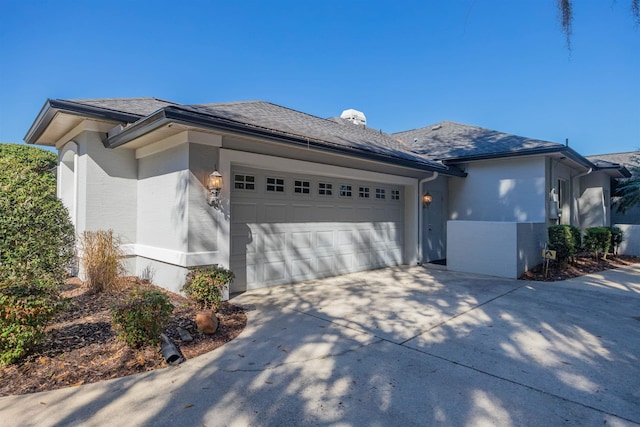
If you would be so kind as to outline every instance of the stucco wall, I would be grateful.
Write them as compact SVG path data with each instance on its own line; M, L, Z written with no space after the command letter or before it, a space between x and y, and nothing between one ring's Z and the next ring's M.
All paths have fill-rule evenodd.
M623 232L623 241L618 249L619 254L640 256L640 225L622 224L616 224Z
M89 230L104 230L111 229L122 238L124 243L131 243L136 241L136 225L137 164L134 153L130 150L115 150L107 149L103 146L100 134L95 132L84 132L74 139L78 144L78 165L76 173L80 174L78 181L77 206L77 218L76 223L78 232Z
M511 278L517 278L527 269L541 262L541 251L544 246L546 227L546 223L526 223L504 222L474 221L447 221L447 270Z
M215 209L207 203L207 194L206 183L208 178L218 163L218 148L192 143L189 147L189 168L188 213L188 252L215 252L218 248L218 222L225 213ZM229 181L223 185L233 185Z
M186 252L188 235L188 192L190 179L188 168L189 156L188 144L185 143L165 151L139 159L137 192L138 196L138 226L137 243L148 247L168 249L173 251Z
M545 222L546 191L545 186L545 161L541 156L536 158L508 159L475 162L467 165L468 178L449 178L449 219L454 220L534 222Z
M611 224L610 219L610 177L602 172L594 172L580 178L580 191L577 206L578 206L579 226L583 229L590 227L603 226L608 226Z

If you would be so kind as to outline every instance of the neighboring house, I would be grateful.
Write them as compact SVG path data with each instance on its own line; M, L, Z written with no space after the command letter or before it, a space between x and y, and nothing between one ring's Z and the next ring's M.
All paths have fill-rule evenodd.
M174 291L180 288L188 268L216 263L231 267L237 277L230 291L235 292L399 264L412 264L446 259L450 269L513 277L538 263L549 223L609 224L609 177L627 176L624 168L600 168L565 145L528 139L449 122L392 135L367 127L364 114L347 109L340 118L324 119L262 101L193 105L181 105L152 98L130 99L48 100L25 137L25 142L56 147L59 153L59 194L69 211L78 232L111 228L125 240L131 273L152 275L155 282ZM501 267L487 270L483 263L469 262L468 258L513 251L512 259L493 262ZM206 188L214 170L222 177L222 188L213 194ZM428 191L431 203L422 203Z

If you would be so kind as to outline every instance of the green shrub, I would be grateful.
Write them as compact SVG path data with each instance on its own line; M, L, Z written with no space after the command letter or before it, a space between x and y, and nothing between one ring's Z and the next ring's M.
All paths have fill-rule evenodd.
M604 260L605 259L611 245L612 234L610 229L607 227L593 227L585 229L584 245L587 250L594 253L595 258L598 258L599 252L602 252Z
M59 289L68 273L67 268L74 255L75 233L67 211L56 195L56 180L53 170L57 162L56 154L31 146L8 144L0 144L0 364L13 363L23 356L41 340L46 326L61 306Z
M549 249L556 251L556 258L559 263L565 264L570 258L575 256L579 248L580 234L579 230L575 227L564 225L553 225L548 228L549 246L548 244Z
M56 155L34 147L8 144L0 144L0 264L9 270L18 273L46 274L61 283L67 275L67 267L74 255L75 234L66 209L56 195L56 179L50 168L56 163Z
M162 330L168 321L174 307L170 302L168 296L163 292L156 290L134 290L128 297L125 302L113 308L111 312L116 327L119 331L118 337L128 345L135 348L148 344L159 344Z
M211 309L215 311L219 308L220 303L222 299L222 291L236 278L232 271L217 265L209 267L192 269L188 274L186 281L182 289L189 296L203 309Z
M622 230L618 227L610 227L611 235L611 246L613 249L615 255L617 255L619 246L622 242L624 239L624 234Z
M7 365L17 361L42 340L47 324L63 305L63 300L58 293L58 284L52 279L45 276L37 277L22 276L18 277L10 273L4 268L0 268L0 365Z
M578 227L571 225L569 226L568 226L571 232L572 243L575 251L574 256L582 249L582 231Z
M93 292L101 292L105 290L110 290L118 288L120 276L125 273L125 269L123 261L124 254L121 248L121 242L119 238L115 236L112 230L86 231L82 234L81 245L82 257L81 262L86 280L84 284Z

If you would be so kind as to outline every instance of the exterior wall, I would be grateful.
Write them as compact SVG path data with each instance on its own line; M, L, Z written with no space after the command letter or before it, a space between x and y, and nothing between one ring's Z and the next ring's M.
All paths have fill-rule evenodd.
M208 191L206 187L208 177L214 170L218 162L219 148L193 143L189 145L189 178L188 201L188 253L207 253L213 255L218 249L218 221L221 220L219 211L210 206L207 201ZM223 185L232 185L229 181Z
M185 143L176 147L139 159L137 192L138 198L137 210L138 216L136 247L137 254L153 258L159 257L167 259L168 251L177 253L173 262L177 264L181 262L180 255L187 252L188 242L188 201L190 177L188 169L189 165L189 145ZM162 253L151 255L150 248L166 250Z
M560 159L549 158L549 178L548 187L546 191L547 196L552 189L554 189L559 198L558 202L558 206L561 212L557 221L553 220L548 223L553 224L559 223L569 225L576 222L575 213L575 202L574 183L571 176L578 174L564 164ZM564 182L564 193L563 195L559 183L560 180Z
M526 223L504 222L474 221L449 221L447 225L447 270L511 278L517 278L528 269L541 262L541 253L545 241L546 223Z
M547 197L547 190L545 184L545 161L543 157L533 157L517 159L511 158L470 163L467 167L468 176L464 178L449 178L449 219L454 220L529 222L546 222L545 208Z
M74 141L70 141L60 150L58 158L57 189L57 194L67 209L72 222L75 227L77 220L77 209L78 175L77 171L78 167L78 146Z
M590 227L603 226L609 226L611 223L610 200L610 177L603 172L594 172L580 178L579 187L580 188L577 206L578 208L579 226L583 229Z
M439 260L446 258L447 225L447 220L449 216L449 210L448 177L440 176L435 180L424 183L420 192L420 196L428 192L432 195L432 203L427 207L420 206L422 213L422 262L427 262Z
M104 147L101 140L101 134L94 132L84 132L74 139L78 144L78 150L79 158L77 172L78 176L77 211L77 231L80 233L86 230L94 231L111 229L123 239L124 243L135 242L136 238L136 232L137 164L133 152L129 150L111 150Z
M618 249L618 254L640 256L640 225L620 224L616 224L623 232L623 241Z

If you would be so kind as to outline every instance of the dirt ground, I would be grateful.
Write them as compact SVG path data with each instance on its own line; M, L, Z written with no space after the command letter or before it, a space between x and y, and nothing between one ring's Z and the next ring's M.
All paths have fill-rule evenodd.
M545 278L544 271L544 265L540 264L531 270L524 273L519 279L523 280L544 281L557 281L599 272L610 269L618 268L638 263L640 263L640 257L635 256L621 255L616 256L609 254L606 260L600 259L595 259L592 254L583 253L576 257L575 264L569 264L563 268L556 261L551 261L549 265L549 269L547 278Z
M111 319L110 310L117 303L124 300L132 288L156 288L168 294L175 308L165 332L172 340L186 359L190 359L213 350L237 337L246 325L247 318L242 309L229 303L224 303L217 314L219 326L215 334L205 335L197 330L194 320L197 306L184 297L135 278L128 278L121 291L90 294L78 279L68 279L62 295L69 299L69 308L58 315L52 324L48 327L46 340L36 348L22 362L6 367L0 366L0 396L31 393L96 382L165 367L167 366L158 346L151 346L139 349L133 349L117 340ZM177 330L180 326L192 335L193 341L183 343Z

